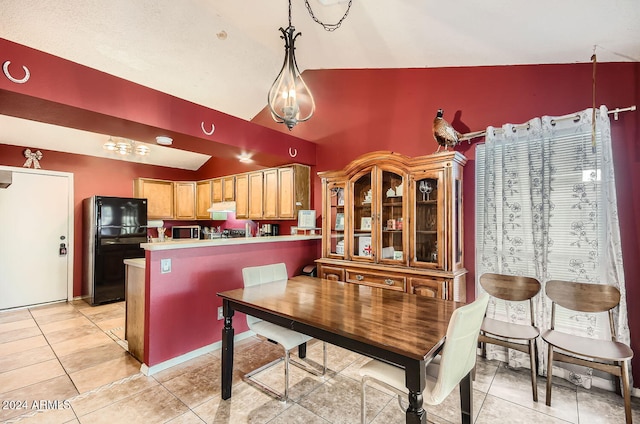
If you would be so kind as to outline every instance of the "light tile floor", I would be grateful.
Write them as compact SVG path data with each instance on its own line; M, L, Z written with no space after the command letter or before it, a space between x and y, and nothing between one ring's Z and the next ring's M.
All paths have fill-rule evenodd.
M241 380L241 375L279 356L281 352L277 346L256 338L250 338L236 344L233 395L229 402L220 399L220 353L216 351L147 377L139 372L140 364L124 350L124 302L92 307L81 300L0 313L0 421L7 423L173 423L208 423L303 424L360 423L360 390L358 368L369 359L334 346L328 345L328 375L324 378L313 376L295 367L291 369L291 401L285 404L272 399ZM479 358L474 386L474 423L624 423L624 411L620 396L598 389L586 390L554 381L553 407L544 405L545 378L540 379L538 388L541 401L535 404L531 398L529 372L510 369L502 363ZM374 424L403 423L405 414L398 408L396 398L384 390L368 389L367 418ZM438 407L427 407L429 423L459 423L459 397L457 389ZM277 366L258 375L258 379L282 391L283 369ZM318 363L321 358L321 343L312 343L308 349L308 358ZM640 423L640 400L633 398L633 418Z

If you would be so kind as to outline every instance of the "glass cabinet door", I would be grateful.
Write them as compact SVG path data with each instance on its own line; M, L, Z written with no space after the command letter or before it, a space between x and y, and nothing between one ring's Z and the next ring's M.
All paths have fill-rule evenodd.
M351 193L352 197L353 213L351 217L350 227L353 228L353 237L351 247L352 258L372 259L374 255L372 242L373 208L372 174L369 172L353 180Z
M330 183L328 186L328 209L326 212L329 219L329 225L328 254L343 257L345 253L345 184Z
M441 237L444 220L442 213L444 209L442 206L444 191L441 179L437 173L430 175L425 175L420 179L416 179L412 187L414 191L413 196L415 200L415 218L413 223L415 230L413 245L413 265L437 268L442 268L444 247Z
M402 176L396 173L383 170L381 180L381 230L381 254L379 258L382 262L391 261L400 261L404 260L404 225L406 220L404 214L404 180Z

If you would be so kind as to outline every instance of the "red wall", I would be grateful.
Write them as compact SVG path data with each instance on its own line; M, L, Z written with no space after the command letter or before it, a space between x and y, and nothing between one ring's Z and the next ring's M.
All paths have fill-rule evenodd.
M438 108L444 109L446 118L461 132L481 130L490 125L499 126L505 123L521 123L538 116L567 114L591 107L592 65L584 64L424 69L352 70L305 71L305 79L312 90L322 118L299 126L301 132L323 134L321 125L329 121L337 122L339 130L318 139L316 167L318 171L339 169L361 154L376 150L391 150L410 156L430 154L436 151L437 145L432 136L432 121ZM624 264L632 349L640 353L640 190L640 111L621 114L619 121L611 121ZM597 65L597 105L604 104L611 109L640 104L640 63L602 63ZM475 291L474 235L475 231L475 147L465 142L456 148L469 159L464 171L465 265L469 272L467 279L467 300L473 300ZM640 383L640 354L633 359L635 381ZM321 188L316 183L315 198L321 200ZM317 87L330 87L324 91Z
M145 356L144 361L150 367L221 340L223 320L217 320L217 309L223 303L216 293L243 287L241 268L279 262L285 262L289 276L299 275L305 265L310 264L321 255L321 239L288 242L262 243L154 251L146 251L147 268L146 287L146 304L151 306L146 310ZM233 316L233 324L236 335L248 330L244 314L238 313ZM161 274L160 260L169 258L172 262L172 273Z
M133 179L143 177L173 180L196 180L195 173L191 171L140 164L116 160L105 159L88 156L78 155L39 149L43 154L40 164L43 169L74 173L74 270L73 274L74 296L80 296L82 292L82 255L83 251L82 228L82 199L96 195L128 197L133 196ZM22 167L25 160L23 153L25 148L0 144L0 165Z
M248 153L273 167L290 161L290 148L295 150L297 160L310 165L315 159L315 145L290 134L284 134L167 94L43 52L0 38L0 49L4 58L19 69L20 65L27 66L31 76L25 84L12 83L8 78L0 78L0 113L47 123L105 134L110 134L145 142L153 142L156 135L167 135L173 137L173 148L194 151L228 159L236 159L239 154ZM206 135L203 128L210 128L211 123L215 125L215 133Z
M438 108L445 109L445 116L459 131L484 129L489 125L499 126L506 122L519 123L537 116L568 114L591 106L592 84L592 65L581 64L425 69L341 70L305 71L305 80L314 94L317 105L316 114L311 120L295 128L296 135L317 142L315 171L339 169L361 154L376 150L393 150L411 157L433 153L438 148L431 134L432 120ZM618 190L619 215L621 224L629 319L633 350L640 353L640 285L640 165L640 111L621 114L619 121L611 121ZM43 168L76 173L76 252L74 278L75 293L79 294L81 259L79 204L83 198L95 194L130 195L132 178L140 176L174 179L199 179L243 171L234 163L207 166L197 173L97 159L44 151ZM597 105L605 104L610 108L638 105L640 97L640 63L600 63L597 69ZM469 269L467 291L470 301L475 292L474 235L474 196L475 148L464 143L457 148L470 159L464 171L465 225L465 266ZM0 165L21 166L23 162L22 148L0 145ZM313 203L315 209L320 210L321 192L319 184L314 184ZM252 122L274 127L269 115L262 112ZM640 354L633 361L635 381L640 381ZM274 126L279 132L289 132L282 126Z

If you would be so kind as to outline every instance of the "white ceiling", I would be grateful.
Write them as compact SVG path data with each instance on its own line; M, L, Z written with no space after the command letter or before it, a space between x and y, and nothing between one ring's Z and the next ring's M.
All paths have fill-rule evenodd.
M266 92L282 66L284 51L278 28L287 26L287 0L82 0L0 0L0 37L37 49L247 120L251 119L266 106ZM589 62L594 49L600 62L640 61L640 0L542 0L531 2L508 0L460 1L410 0L353 0L351 11L341 27L334 32L328 32L312 20L302 0L293 0L293 25L303 34L296 42L296 55L300 69L404 68ZM347 0L309 0L317 18L334 23L343 15Z
M79 154L110 159L191 170L197 170L212 157L211 156L132 140L137 145L143 145L148 147L150 151L148 155L141 156L133 153L124 156L112 151L105 150L103 146L109 137L105 135L12 117L0 115L0 143L4 144ZM121 140L115 137L115 143Z

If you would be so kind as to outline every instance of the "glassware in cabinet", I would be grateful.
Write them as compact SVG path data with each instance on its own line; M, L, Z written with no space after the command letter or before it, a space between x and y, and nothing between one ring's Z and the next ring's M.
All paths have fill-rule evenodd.
M404 202L406 198L404 190L405 185L403 176L395 172L383 170L381 176L381 191L380 195L381 203L381 220L380 224L381 228L381 255L380 259L384 262L389 261L394 261L399 262L404 260L405 241L404 230L406 220Z
M350 226L353 230L353 235L351 247L352 257L370 259L374 257L372 241L372 231L374 218L372 177L371 172L367 172L356 179L352 184L351 196L352 195L351 203L353 207Z
M345 184L330 183L328 187L327 205L329 209L325 211L329 220L329 230L326 235L328 237L327 244L329 250L327 254L344 257L345 251Z
M430 267L442 268L443 258L443 241L441 237L443 225L443 189L441 179L438 173L430 175L423 175L414 181L412 188L413 192L415 216L414 221L415 234L413 240L414 261L425 264Z

